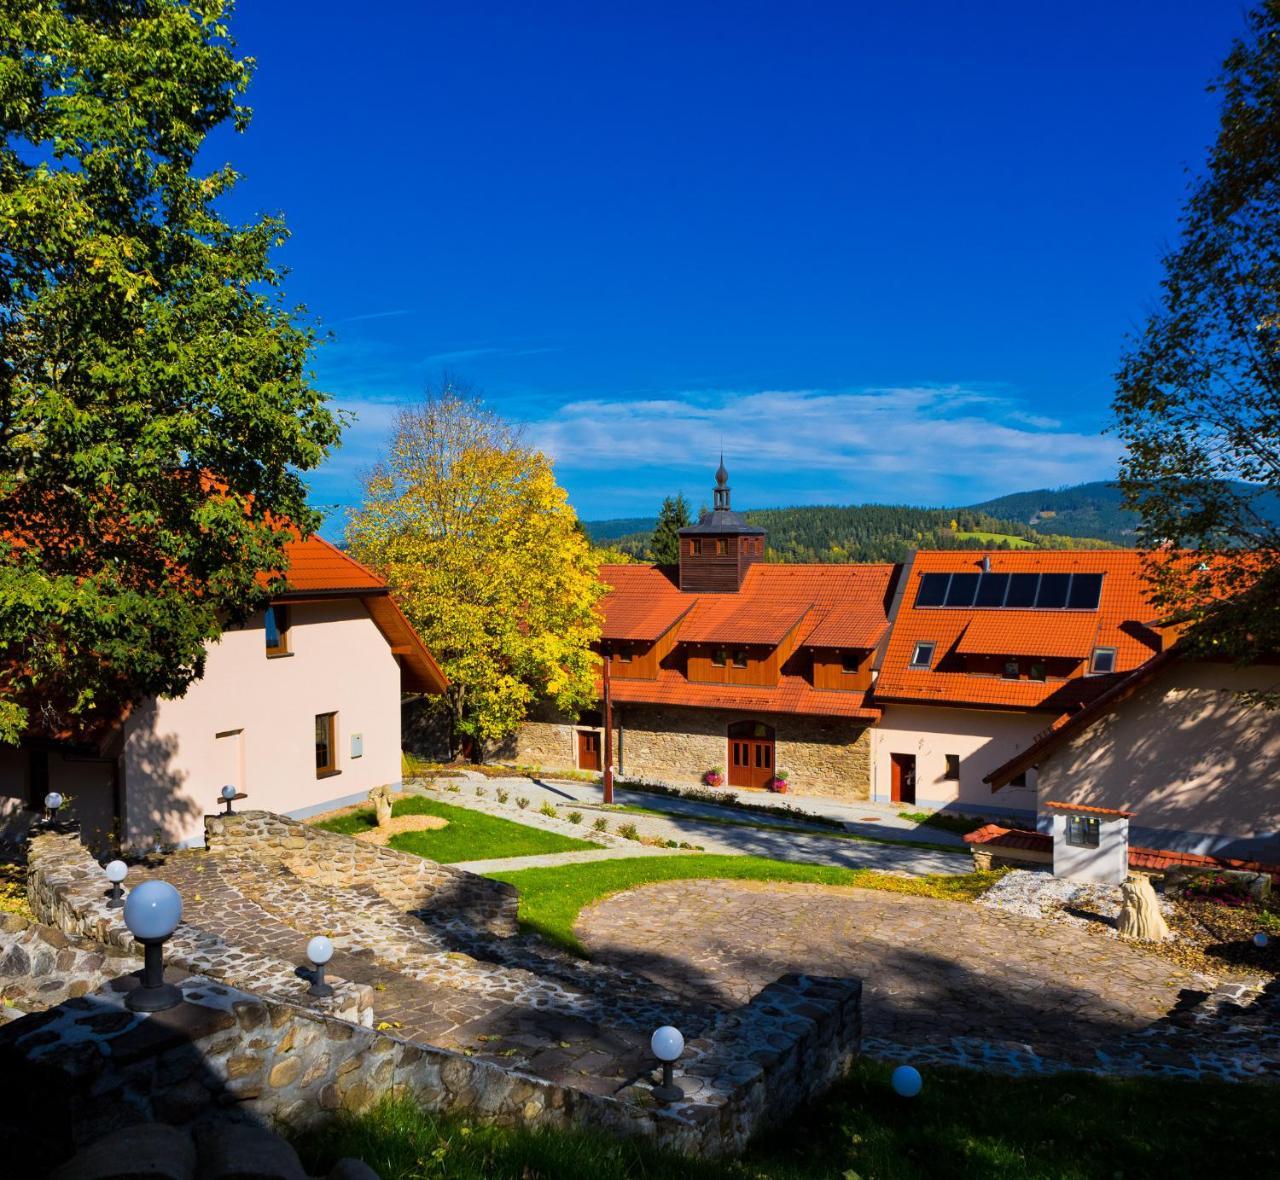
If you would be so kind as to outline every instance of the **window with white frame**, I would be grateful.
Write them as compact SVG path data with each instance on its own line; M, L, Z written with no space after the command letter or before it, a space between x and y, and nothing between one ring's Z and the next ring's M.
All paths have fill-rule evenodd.
M931 666L936 644L930 641L918 641L915 645L909 667L927 669Z

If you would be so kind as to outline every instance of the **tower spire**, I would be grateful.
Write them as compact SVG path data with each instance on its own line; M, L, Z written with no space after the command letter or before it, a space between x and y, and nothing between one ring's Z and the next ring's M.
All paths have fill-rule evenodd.
M724 464L722 447L721 452L719 466L715 474L716 484L714 491L714 510L719 511L730 511L730 488L728 484L728 474Z

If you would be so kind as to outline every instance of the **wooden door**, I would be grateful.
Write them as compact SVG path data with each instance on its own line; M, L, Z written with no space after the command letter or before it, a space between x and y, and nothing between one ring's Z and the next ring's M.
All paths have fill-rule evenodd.
M601 754L601 736L598 732L578 730L578 767L583 770L598 771L602 769Z
M728 786L764 788L773 780L775 769L775 744L772 728L759 723L737 723L729 729Z
M914 804L916 800L916 759L914 755L900 754L891 754L892 776L891 799L895 802Z

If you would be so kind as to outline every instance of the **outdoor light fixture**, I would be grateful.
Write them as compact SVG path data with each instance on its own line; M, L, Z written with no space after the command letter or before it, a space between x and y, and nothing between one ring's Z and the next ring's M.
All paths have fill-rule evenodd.
M225 805L225 815L231 815L235 814L232 807L232 803L237 795L237 790L234 785L228 784L222 787L220 792L221 798Z
M681 1101L684 1097L684 1092L673 1080L673 1063L682 1055L685 1045L681 1031L670 1025L658 1028L651 1037L651 1049L654 1055L662 1064L662 1083L651 1088L654 1098L660 1102L669 1103Z
M324 966L331 960L334 948L331 940L324 936L314 936L307 945L307 956L314 968L314 979L308 990L309 995L317 997L325 997L333 995L333 989L324 979Z
M110 862L105 866L105 875L112 885L111 897L107 903L108 908L122 908L124 904L124 896L122 891L121 884L127 876L128 869L126 864L122 861L117 859Z
M891 1085L895 1092L900 1096L909 1098L918 1095L922 1088L922 1077L918 1070L911 1066L903 1065L896 1068L891 1075Z
M141 985L126 995L125 1005L134 1012L155 1012L173 1007L182 1001L181 991L175 986L164 982L163 945L173 933L182 917L182 899L177 890L169 883L159 880L147 880L131 889L124 903L124 919L127 927L144 947L144 965Z
M55 791L51 791L44 797L45 811L44 819L47 824L51 824L55 821L56 814L63 804L63 798L61 794Z

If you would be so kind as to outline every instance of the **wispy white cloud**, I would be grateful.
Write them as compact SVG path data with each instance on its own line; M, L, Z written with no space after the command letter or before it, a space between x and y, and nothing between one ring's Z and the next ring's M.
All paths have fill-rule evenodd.
M366 313L344 318L334 322L338 324L362 322L407 316L413 314L413 309L402 308L378 312Z

